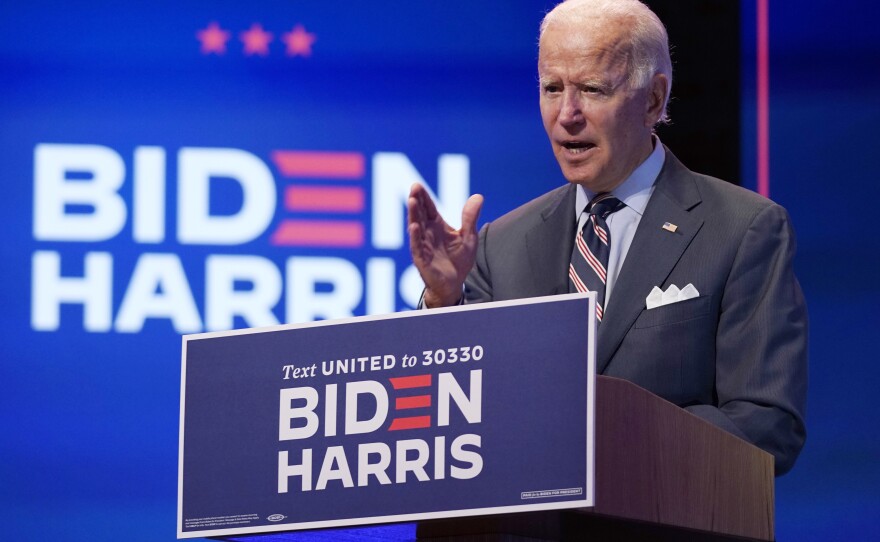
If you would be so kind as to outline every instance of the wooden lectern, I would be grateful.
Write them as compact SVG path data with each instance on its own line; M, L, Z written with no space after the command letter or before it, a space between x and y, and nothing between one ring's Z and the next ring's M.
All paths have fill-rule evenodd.
M771 455L627 381L598 375L596 385L596 411L595 508L580 510L449 519L418 523L417 539L439 542L522 542L535 540L666 541L695 541L774 540L774 463Z
M425 521L416 525L416 539L435 542L525 542L551 540L574 541L671 541L710 542L751 540L766 541L774 539L774 467L771 455L627 381L598 375L596 385L596 408L595 507L581 510L527 513ZM245 537L262 542L314 540L313 534L290 532ZM372 535L327 530L322 540L333 540L337 534L344 540L377 540ZM243 540L241 536L221 540Z

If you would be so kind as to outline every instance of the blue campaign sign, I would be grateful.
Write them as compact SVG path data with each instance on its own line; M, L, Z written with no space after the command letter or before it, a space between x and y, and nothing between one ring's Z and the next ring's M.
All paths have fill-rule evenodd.
M178 520L178 537L213 536L487 514L593 506L593 412L594 406L595 302L591 293L559 296L303 324L184 336L183 345Z

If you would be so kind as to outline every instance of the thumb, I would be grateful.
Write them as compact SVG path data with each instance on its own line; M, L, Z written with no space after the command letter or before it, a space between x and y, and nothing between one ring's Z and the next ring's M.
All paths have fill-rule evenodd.
M483 196L479 194L471 195L466 202L462 211L461 232L476 233L476 226L483 204L484 200Z

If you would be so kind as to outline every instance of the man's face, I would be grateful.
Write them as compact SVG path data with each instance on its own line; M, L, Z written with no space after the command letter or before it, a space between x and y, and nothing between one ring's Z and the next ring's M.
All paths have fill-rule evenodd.
M651 93L646 90L630 90L628 83L628 48L624 39L627 26L618 22L605 20L595 22L592 28L564 23L552 24L545 29L540 41L539 64L541 116L555 155L568 182L580 184L597 193L614 190L652 151L651 132L657 113L650 105Z

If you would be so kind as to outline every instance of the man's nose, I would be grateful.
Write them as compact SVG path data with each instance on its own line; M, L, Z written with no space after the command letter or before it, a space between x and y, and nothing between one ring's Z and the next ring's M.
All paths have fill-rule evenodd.
M563 94L561 108L559 115L559 123L566 128L579 127L585 123L585 119L583 115L581 99L578 89L574 88L566 88Z

